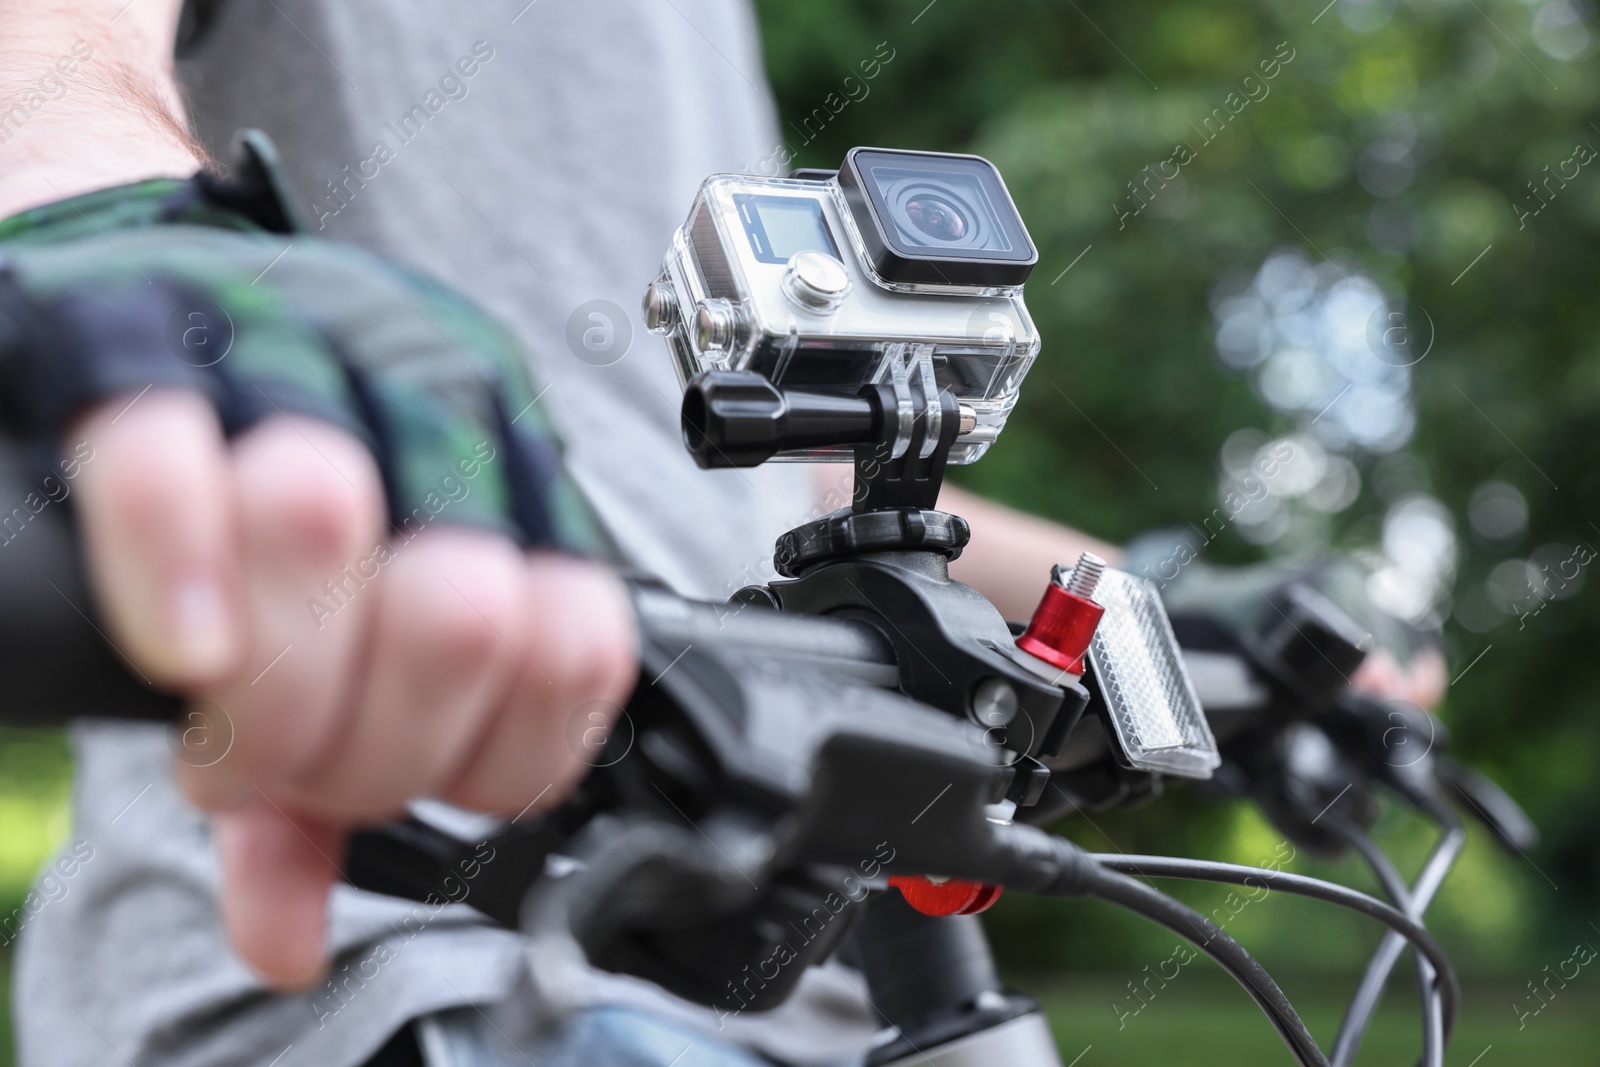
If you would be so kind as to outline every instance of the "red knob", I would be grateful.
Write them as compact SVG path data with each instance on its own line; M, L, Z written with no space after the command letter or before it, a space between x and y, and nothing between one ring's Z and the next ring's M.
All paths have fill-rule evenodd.
M920 913L931 916L968 915L985 911L998 900L1002 892L1002 886L958 879L933 880L926 876L919 875L892 875L889 880L890 884L899 889L907 903Z
M1085 552L1075 567L1068 573L1058 566L1025 632L1016 639L1016 646L1065 673L1080 675L1084 672L1083 659L1105 609L1090 597L1105 567L1104 560Z

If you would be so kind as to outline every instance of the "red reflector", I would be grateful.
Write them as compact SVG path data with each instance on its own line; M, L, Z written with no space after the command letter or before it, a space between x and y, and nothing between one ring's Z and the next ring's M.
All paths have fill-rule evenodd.
M937 883L922 875L894 875L889 878L890 884L899 889L906 901L916 910L925 915L940 916L977 914L988 909L998 900L1002 892L1002 886L951 878Z

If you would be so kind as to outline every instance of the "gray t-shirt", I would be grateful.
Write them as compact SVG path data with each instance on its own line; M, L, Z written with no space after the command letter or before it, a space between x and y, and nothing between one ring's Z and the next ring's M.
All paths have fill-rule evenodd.
M748 169L773 156L777 135L752 14L743 0L225 0L182 64L200 134L221 154L234 128L257 125L275 138L313 229L399 258L474 296L522 336L577 479L628 559L691 595L720 596L765 575L774 536L808 517L813 501L802 467L704 473L693 466L677 438L678 387L663 345L640 328L636 307L701 179L712 171ZM332 984L295 998L266 993L221 939L216 898L218 878L205 819L185 803L172 782L165 736L148 728L100 726L74 731L78 764L73 837L82 860L20 937L14 1001L23 1066L257 1064L354 1067L408 1018L460 1003L515 1003L524 978L521 941L458 905L438 911L340 888L331 907L331 936L340 953ZM858 1052L870 1029L866 1013L847 985L813 972L797 1004L761 1019L738 1018L729 1031L790 1059L830 1060ZM602 979L600 997L648 1003L687 1019L710 1020L636 982Z

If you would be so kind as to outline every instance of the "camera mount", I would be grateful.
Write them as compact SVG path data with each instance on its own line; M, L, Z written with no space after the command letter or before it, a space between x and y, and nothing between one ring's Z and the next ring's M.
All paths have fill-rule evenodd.
M780 388L758 373L743 371L707 371L691 380L683 398L682 421L686 446L703 468L757 466L781 451L851 445L855 475L852 506L783 534L776 545L775 567L784 577L795 577L808 566L837 556L879 551L922 550L954 559L966 545L970 529L961 518L934 510L951 448L963 429L970 430L974 421L949 392L938 389L929 346L902 344L886 355L882 380L863 386L855 397Z

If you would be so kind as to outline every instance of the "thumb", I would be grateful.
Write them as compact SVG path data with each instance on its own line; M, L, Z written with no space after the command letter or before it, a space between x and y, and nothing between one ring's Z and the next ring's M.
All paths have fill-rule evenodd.
M346 841L345 830L276 806L263 795L248 807L213 815L214 835L223 871L222 912L225 931L236 952L271 987L286 991L310 987L326 969L325 936L327 899L338 877Z

